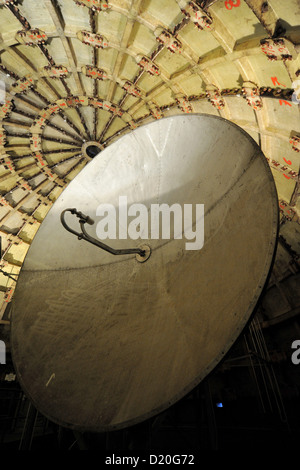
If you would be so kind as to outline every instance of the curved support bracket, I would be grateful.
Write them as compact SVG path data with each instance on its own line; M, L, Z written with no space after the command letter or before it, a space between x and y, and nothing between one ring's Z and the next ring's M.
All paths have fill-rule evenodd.
M68 208L63 211L60 218L63 226L66 230L73 234L77 236L79 240L83 239L96 246L114 255L135 254L138 261L143 262L147 260L150 256L151 251L149 246L145 245L139 248L115 249L92 237L88 234L86 230L84 225L87 223L91 225L94 225L94 220L78 211L74 208ZM75 215L79 218L79 222L81 230L81 232L78 232L68 226L65 220L65 212L69 212L74 215Z

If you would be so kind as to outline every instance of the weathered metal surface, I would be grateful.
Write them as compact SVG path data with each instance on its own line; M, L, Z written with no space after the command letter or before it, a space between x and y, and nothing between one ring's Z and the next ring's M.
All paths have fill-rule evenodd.
M260 296L271 265L277 239L278 211L275 185L266 159L253 139L239 127L218 117L206 115L181 115L163 119L141 127L123 137L104 150L85 167L62 193L50 210L33 241L20 274L12 306L12 354L19 381L39 411L55 422L80 430L103 431L121 428L141 421L167 408L197 385L221 360L244 328ZM198 250L186 250L186 237L170 240L159 238L142 241L151 247L151 257L144 263L138 263L134 255L114 256L68 233L60 223L60 213L68 207L75 207L96 221L88 230L96 237L97 218L96 211L99 204L108 203L118 207L119 196L127 196L128 204L143 203L150 211L151 203L204 204L204 246ZM141 245L141 241L128 239L108 240L116 248Z

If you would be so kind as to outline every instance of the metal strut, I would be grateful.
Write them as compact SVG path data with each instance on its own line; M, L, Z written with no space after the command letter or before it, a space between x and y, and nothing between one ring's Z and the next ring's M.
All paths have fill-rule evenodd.
M71 233L77 236L79 240L83 239L114 255L135 254L140 256L136 258L141 262L146 261L150 255L150 249L147 245L143 245L143 247L137 248L119 249L115 249L92 237L87 233L84 226L86 223L90 225L94 225L94 220L78 211L74 208L68 208L63 211L60 218L61 222L65 229ZM76 231L68 226L65 220L65 212L69 212L74 215L75 215L79 218L79 222L81 229L81 233Z
M17 276L18 278L18 274L12 273L10 273L10 274L1 269L0 268L0 273L1 273L5 276L11 279L15 282L17 282L17 278L16 280L13 276Z

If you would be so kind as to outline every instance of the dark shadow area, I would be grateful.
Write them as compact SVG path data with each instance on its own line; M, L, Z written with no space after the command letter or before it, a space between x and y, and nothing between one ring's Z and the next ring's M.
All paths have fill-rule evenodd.
M87 147L86 150L87 155L91 158L93 158L98 155L100 151L99 147L98 147L94 145L91 145Z
M290 41L295 45L300 44L300 30L298 25L296 26L291 26L289 23L282 19L278 19L276 23L275 29L272 38L275 39L273 38L283 37Z
M262 332L253 328L253 324L249 326L220 364L191 393L163 412L137 425L107 433L81 433L58 425L48 420L34 409L13 377L12 363L9 354L6 366L1 366L0 389L0 449L5 450L96 450L103 455L119 455L149 453L191 454L206 450L297 450L300 436L300 394L299 365L294 365L291 359L290 343L281 339L295 336L295 328L288 322L264 330L265 345L268 351L267 357L260 351L255 336Z

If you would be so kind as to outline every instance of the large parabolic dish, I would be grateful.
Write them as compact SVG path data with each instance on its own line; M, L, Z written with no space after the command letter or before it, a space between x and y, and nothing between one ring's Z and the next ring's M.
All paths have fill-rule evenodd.
M93 159L66 188L48 213L29 250L19 277L12 306L12 355L20 385L39 411L51 420L64 426L85 431L108 431L125 427L145 420L170 406L194 388L221 360L242 331L253 311L269 274L277 242L278 217L277 196L272 174L258 145L247 133L231 122L215 116L201 114L173 116L140 127L112 144ZM204 205L204 232L204 244L197 249L187 249L187 235L170 232L170 237L151 238L150 229L145 239L124 238L124 232L135 218L133 203L146 205L150 228L151 210L154 204L180 205L184 219L184 208L193 207L193 227L196 231L196 205ZM75 208L96 221L86 229L93 237L98 238L97 227L101 218L96 208L108 203L116 208L116 225L121 228L123 238L109 239L104 241L115 249L137 247L145 243L151 247L151 257L145 262L139 263L135 254L115 256L69 233L61 224L61 212L68 208ZM124 223L124 207L119 207L120 200L126 201L132 212ZM78 230L78 220L69 213L68 224Z

